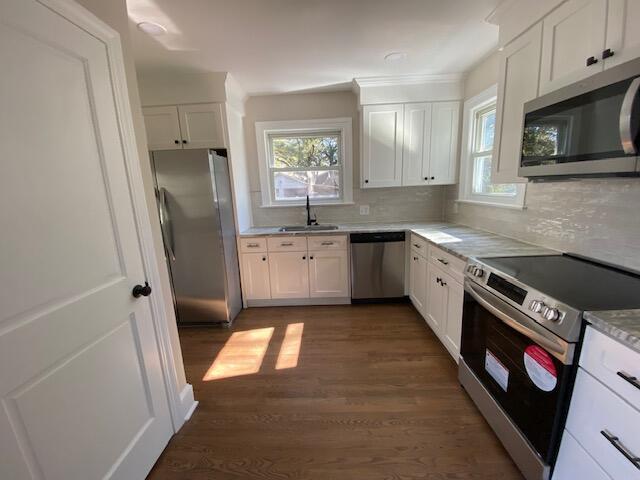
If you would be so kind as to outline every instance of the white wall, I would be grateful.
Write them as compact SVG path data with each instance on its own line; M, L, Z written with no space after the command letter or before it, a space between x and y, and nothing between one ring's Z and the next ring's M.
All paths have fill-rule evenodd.
M640 216L637 211L640 201L640 179L593 179L587 180L546 183L528 183L524 210L510 210L504 208L456 203L457 186L448 188L445 216L447 220L486 230L562 251L578 253L590 257L640 270ZM498 55L494 54L476 66L467 76L465 87L465 100L498 82Z
M142 106L171 105L197 103L224 103L227 98L225 85L227 72L191 73L183 73L158 71L153 73L138 73L138 81Z
M350 91L333 92L271 95L249 97L246 104L245 131L253 217L255 226L272 226L303 223L306 218L305 207L282 207L266 208L261 206L261 195L255 129L255 121L301 120L346 117L351 117L353 121L353 197L354 205L312 207L320 223L334 223L416 221L442 221L445 187L413 187L366 189L359 189L359 168L360 150L359 115L356 95ZM370 205L370 215L362 217L359 213L359 205Z

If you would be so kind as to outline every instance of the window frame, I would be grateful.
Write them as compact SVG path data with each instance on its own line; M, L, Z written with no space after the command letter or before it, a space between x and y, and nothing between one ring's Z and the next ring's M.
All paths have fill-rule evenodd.
M311 199L314 205L344 205L353 203L352 131L352 117L339 118L308 120L270 121L255 123L262 203L262 207L295 207L305 205L307 199L285 200L276 200L273 171L327 171L340 170L340 197L327 199ZM272 153L271 144L271 137L282 135L305 135L322 134L338 134L339 138L341 165L337 167L291 168L275 168L271 166Z
M495 152L495 144L490 150L475 152L478 132L476 122L477 115L487 110L492 106L497 110L497 85L494 85L479 94L465 101L464 105L462 139L462 144L460 160L460 179L458 197L458 202L469 203L508 208L523 209L527 184L515 183L517 193L513 196L501 194L481 193L474 193L474 179L475 159L491 155L492 159ZM498 133L494 132L494 143Z

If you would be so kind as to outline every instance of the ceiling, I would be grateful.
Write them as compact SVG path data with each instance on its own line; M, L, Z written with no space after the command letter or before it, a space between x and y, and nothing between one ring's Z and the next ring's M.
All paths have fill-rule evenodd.
M147 0L127 0L136 64L140 72L186 71L195 72L225 71L231 73L249 94L256 94L348 88L353 77L417 74L461 73L467 70L497 46L498 28L483 21L501 0ZM157 22L168 30L164 35L151 36L137 29L136 24L143 21ZM393 63L385 62L384 56L392 52L406 52L406 59Z

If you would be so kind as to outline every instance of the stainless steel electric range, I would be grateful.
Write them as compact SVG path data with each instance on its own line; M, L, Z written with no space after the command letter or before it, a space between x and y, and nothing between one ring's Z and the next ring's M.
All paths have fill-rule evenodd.
M584 258L566 254L562 255L471 259L466 268L461 354L459 377L461 383L481 411L527 479L548 479L551 473L561 438L574 379L581 336L583 332L583 312L592 311L640 308L640 275Z

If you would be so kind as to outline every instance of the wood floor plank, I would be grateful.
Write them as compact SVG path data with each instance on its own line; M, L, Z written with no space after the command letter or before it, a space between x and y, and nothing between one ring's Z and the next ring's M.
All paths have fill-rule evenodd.
M408 304L265 308L244 309L231 329L191 328L179 331L187 375L200 405L189 422L173 438L148 477L152 480L221 480L272 479L337 480L482 479L519 480L523 478L491 430L457 381L457 365L414 309ZM257 373L202 381L225 344L247 341L252 335L233 333L274 328ZM223 357L230 365L218 364L217 371L236 372L254 366L262 351L250 342L227 348ZM297 365L293 368L275 369L289 324L304 323ZM292 361L292 345L287 343L288 361Z

